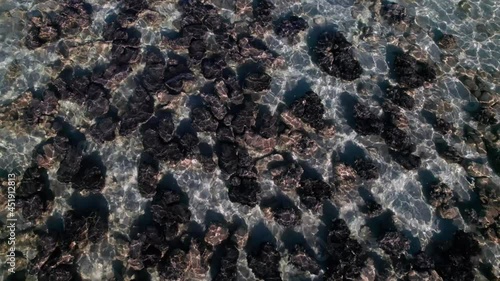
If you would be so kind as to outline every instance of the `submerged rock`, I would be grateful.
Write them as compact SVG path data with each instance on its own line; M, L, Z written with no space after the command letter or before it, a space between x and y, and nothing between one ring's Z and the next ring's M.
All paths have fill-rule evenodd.
M297 193L299 196L302 204L308 208L313 210L317 210L322 204L324 200L329 198L332 194L332 187L323 181L319 180L306 179L306 180L301 181L301 186L297 189Z
M140 159L138 167L137 176L137 183L139 191L143 197L149 198L153 196L156 192L156 186L158 182L159 173L159 169L152 156L146 155Z
M293 206L282 204L278 204L268 208L263 209L264 213L268 215L272 218L279 224L285 227L290 227L297 226L301 224L301 218L302 216L301 211Z
M366 260L366 252L357 240L353 239L345 221L341 219L335 219L329 232L326 242L326 249L329 255L327 262L327 269L325 275L327 280L339 280L354 279L360 275Z
M290 106L291 113L295 116L299 118L305 123L309 125L313 128L317 130L323 130L326 126L325 121L323 117L325 110L320 98L317 94L311 91L307 91L305 96L298 99L293 102Z
M108 231L108 218L102 216L96 211L92 211L85 214L79 213L73 210L68 210L64 215L64 228L66 237L69 241L73 241L77 243L85 244L89 242L96 243L102 240Z
M171 280L183 280L188 272L189 268L189 261L186 252L178 248L177 248L170 251L166 254L158 264L158 271L160 280L164 281Z
M222 244L229 236L229 229L226 227L222 225L216 224L211 224L208 228L206 232L205 237L204 239L206 243L210 244L212 246L216 246Z
M215 118L206 108L202 107L194 108L191 112L192 125L195 130L202 132L214 132L217 130L219 123Z
M412 89L421 87L426 83L433 83L436 78L436 71L434 67L425 62L417 61L414 57L409 54L400 54L396 56L394 63L394 72L397 78L398 83L402 86Z
M357 103L354 107L354 111L353 113L355 121L355 129L359 134L366 135L378 135L382 133L383 129L383 123L378 116L371 112L369 108L361 103Z
M105 168L102 163L100 159L97 160L93 159L93 156L87 156L81 159L80 168L77 173L73 176L72 183L72 187L77 190L86 190L95 192L99 191L103 189L105 185Z
M340 32L330 33L332 32L325 32L319 36L316 46L313 51L313 53L316 58L316 62L321 70L332 76L343 79L348 81L352 81L360 77L363 71L359 62L354 57L352 53L352 46Z
M237 263L239 255L239 251L237 246L235 243L228 241L222 245L222 254L221 265L219 270L215 276L214 280L227 281L232 281L237 280L237 276L238 271L237 267Z
M382 238L379 242L381 248L389 255L396 258L403 254L410 249L410 243L409 239L405 237L402 233L398 232L387 232Z
M295 245L294 250L290 253L289 260L290 263L300 270L304 272L308 272L312 274L318 275L321 269L318 263L311 255L307 253L305 248L299 244Z
M445 34L442 36L443 37L439 39L438 44L440 48L447 50L456 48L458 44L456 37L450 34Z
M269 0L257 0L253 10L253 15L255 19L257 22L266 24L271 22L273 18L272 15L273 10L275 9L275 5Z
M256 206L260 200L261 188L259 184L256 180L252 178L248 178L244 177L242 178L235 176L230 179L230 183L228 188L228 192L229 198L231 202L238 203L252 207Z
M118 122L114 122L116 121L111 117L101 119L97 119L94 124L90 127L89 132L92 137L96 142L103 143L109 141L113 141L116 137L116 130L118 127Z
M281 257L279 253L276 249L274 245L269 242L263 242L259 247L248 254L247 258L249 267L257 278L264 280L275 281L281 281L280 263Z
M444 280L473 280L475 273L475 266L472 260L473 258L481 253L481 249L479 244L472 233L467 233L462 230L458 230L455 234L448 248L442 251L440 254L441 259L436 259L436 270Z
M389 3L384 4L382 8L382 14L385 19L391 24L394 24L407 23L410 21L410 17L408 16L406 8L400 4L394 3L389 2Z
M290 164L283 166L278 167L270 170L274 183L284 191L291 191L296 189L300 186L300 182L303 172L302 167L296 163L290 163Z
M365 180L377 179L379 176L379 172L378 168L372 160L366 159L357 159L354 164L354 168L358 176Z
M403 154L408 155L416 150L416 146L412 142L410 136L404 131L398 128L392 126L388 126L383 130L382 137L385 141L388 146L393 149Z
M409 94L410 90L408 89L397 87L391 87L387 89L387 95L386 93L387 98L393 102L393 103L406 109L411 110L414 108L415 104L415 100L412 95Z
M245 89L254 92L259 92L266 91L270 89L271 81L271 77L267 74L263 72L252 72L247 75L244 80L243 87Z
M295 40L295 37L301 32L306 30L309 26L306 20L296 15L292 15L283 19L282 19L276 24L274 28L275 32L278 36L287 38L291 41Z

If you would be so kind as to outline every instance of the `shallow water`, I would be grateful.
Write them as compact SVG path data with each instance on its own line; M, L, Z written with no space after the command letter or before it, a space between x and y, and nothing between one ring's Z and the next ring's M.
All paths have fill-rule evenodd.
M478 125L463 109L472 99L468 90L457 78L459 68L487 73L495 79L489 81L493 93L500 93L500 4L492 0L463 1L449 0L400 1L414 17L417 24L412 28L415 44L440 67L441 73L431 88L419 88L416 93L417 106L413 111L403 110L408 119L413 142L417 144L417 154L425 156L419 170L407 171L392 160L382 139L357 135L346 118L345 105L353 96L377 111L381 111L378 101L384 94L379 85L390 76L386 55L389 45L405 35L383 20L375 21L367 7L370 1L330 0L277 0L277 15L292 12L305 18L311 27L301 38L299 44L293 45L269 32L264 37L267 45L283 57L287 67L272 72L273 79L270 93L263 97L263 101L273 111L286 102L285 98L309 88L320 96L326 108L325 118L334 120L337 131L335 137L321 140L320 152L313 158L299 159L319 172L324 180L332 178L332 159L347 161L352 153L366 154L379 164L381 177L375 181L365 182L363 187L371 191L378 202L395 213L395 222L399 230L409 232L423 249L436 233L447 230L422 193L421 172L428 169L439 179L453 188L461 201L469 201L472 183L461 165L448 163L437 154L433 140L438 134L421 114L424 108L437 111L443 119L453 122L458 129L466 123L477 129ZM103 0L88 1L93 7L92 26L74 39L90 48L75 49L73 60L61 62L55 51L57 43L49 44L35 50L29 50L20 43L27 31L26 14L34 10L53 10L58 1L21 1L1 0L0 8L0 104L5 105L29 89L41 89L58 74L65 64L78 64L84 69L108 62L109 47L98 44L106 16L117 9L116 3ZM139 131L130 136L103 144L94 143L88 136L89 143L86 153L98 152L107 168L106 187L102 192L110 209L110 232L128 234L131 223L143 212L148 200L141 197L136 188L137 163L142 147ZM283 257L285 252L282 237L286 229L265 219L262 211L257 207L252 209L230 202L226 188L218 173L208 174L192 168L173 168L164 166L161 174L173 176L180 188L188 194L192 220L203 225L207 211L211 210L223 214L228 222L235 216L242 217L250 229L262 223L270 230ZM309 54L309 36L316 31L336 27L353 44L364 71L360 79L350 82L341 81L325 74L311 61ZM3 123L0 127L0 169L23 171L29 164L33 148L45 138L44 133L11 128ZM152 1L151 10L159 15L159 20L153 23L140 20L134 25L142 34L142 46L160 46L163 32L175 31L173 21L180 15L172 1ZM116 240L111 236L78 260L81 275L91 280L100 280L112 276L113 268L109 260L119 252ZM364 239L366 217L360 212L361 196L356 191L334 200L332 210L325 208L327 213L337 211L340 218L345 219L354 235ZM321 243L317 236L323 224L319 217L301 206L297 194L286 194L304 213L302 225L293 229L303 235L310 246L318 255ZM440 50L433 38L435 29L458 37L458 48L450 53L458 57L458 66L450 67L441 62L441 55L449 52ZM67 201L73 190L55 179L56 166L49 173L51 188L56 196L53 216L58 217L71 207ZM64 101L58 114L83 131L93 122L85 117L77 104ZM112 104L123 110L134 88L133 76L144 66L139 64L130 75L112 94ZM486 162L486 158L458 137L444 136L446 140L466 157ZM500 246L490 243L484 246L482 260L500 268ZM308 277L300 276L282 259L283 280L312 280ZM243 251L240 255L239 270L241 280L254 280ZM260 180L264 197L277 193L277 188L269 176ZM362 25L371 26L378 39L372 42L359 40ZM189 108L181 107L175 117L177 123L189 116ZM452 224L459 228L469 230L460 215ZM488 172L495 183L500 183L500 178L487 166ZM239 20L230 10L223 10L225 16ZM378 251L374 242L365 240L367 247ZM201 134L199 138L209 140L210 136ZM163 47L164 55L169 51Z

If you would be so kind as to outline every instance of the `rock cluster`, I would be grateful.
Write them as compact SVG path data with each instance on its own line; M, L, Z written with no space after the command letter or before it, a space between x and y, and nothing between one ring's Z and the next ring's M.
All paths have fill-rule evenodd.
M321 70L330 75L336 77L349 81L352 81L360 77L363 71L359 62L355 58L352 52L352 46L340 32L325 32L319 36L319 37L313 51L316 61Z

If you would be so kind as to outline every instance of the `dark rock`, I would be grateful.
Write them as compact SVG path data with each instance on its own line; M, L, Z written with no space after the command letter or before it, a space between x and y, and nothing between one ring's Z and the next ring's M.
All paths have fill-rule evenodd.
M409 54L400 54L396 56L394 63L394 71L396 75L398 83L402 86L410 89L422 87L426 82L433 83L436 78L436 71L434 67L425 62L417 61L414 57Z
M230 25L226 23L224 18L218 14L208 14L203 20L203 24L210 30L217 34L221 34L227 32L227 30L229 26Z
M441 254L441 259L436 264L436 270L443 279L444 280L458 281L461 280L474 280L475 270L475 266L471 259L480 254L482 252L479 244L472 233L467 233L462 230L458 230L455 234L448 249L444 250Z
M391 126L389 126L383 129L382 136L388 146L393 149L403 154L410 154L416 150L416 146L412 143L409 135L404 131L398 128Z
M297 193L299 196L301 201L307 208L315 210L322 205L323 200L330 198L332 191L332 187L323 181L319 180L306 179L306 180L301 181L301 186L297 189Z
M232 174L236 172L238 168L238 162L239 162L237 146L235 144L229 143L222 143L220 147L220 151L218 155L219 159L219 166L223 172L224 172L228 174Z
M297 189L300 185L300 180L303 174L303 170L301 166L296 163L291 163L291 164L273 169L271 169L271 175L272 173L274 183L284 191L288 191Z
M38 192L33 195L29 197L25 198L20 198L16 206L16 210L18 208L22 210L22 215L25 220L35 223L35 221L43 216L43 214L47 213L51 211L53 206L52 205L53 198L50 198L42 192Z
M412 259L413 266L416 270L421 271L426 271L434 269L434 260L424 252L420 252L415 255L413 261Z
M162 55L158 52L151 51L146 54L146 64L142 73L141 78L142 78L141 82L144 88L148 91L154 92L159 90L163 88L164 74L165 64L165 60Z
M377 179L379 176L379 171L377 167L373 161L372 160L364 159L357 159L354 164L354 169L355 169L358 176L365 180Z
M355 121L355 129L359 134L366 135L378 135L382 133L383 129L383 123L378 116L371 112L369 108L361 103L357 103L354 107L354 113L353 113Z
M308 272L315 275L318 275L321 269L317 261L307 253L305 248L304 247L299 245L295 245L294 249L290 254L290 258L289 256L290 263L294 265L295 267L304 272Z
M64 157L69 149L70 149L70 146L68 138L59 134L53 138L53 143L54 151L58 158L60 157Z
M158 132L152 129L147 129L143 134L142 141L144 149L144 151L156 157L157 158L161 158L161 156L164 156L167 144L161 139Z
M383 5L382 12L383 17L391 24L397 24L410 21L410 17L408 16L407 11L405 7L399 4L389 2Z
M368 217L374 217L378 216L382 214L384 210L382 206L378 203L372 199L366 199L365 202L365 204L360 207L360 211L366 214L367 214Z
M259 92L266 91L270 90L271 81L271 77L267 74L263 72L252 72L247 75L244 80L243 87L244 89L255 92Z
M140 0L136 1L132 0L126 0L122 2L121 3L120 8L120 12L118 16L117 20L121 25L126 26L131 24L137 20L138 19L138 15L144 10L148 8L148 4L146 0Z
M433 125L434 129L444 135L450 133L454 131L454 128L452 124L443 119L439 118L437 118L435 123Z
M222 142L233 142L235 141L235 137L233 132L231 128L229 127L220 125L217 130L216 135L217 140L221 141Z
M402 129L405 128L409 128L409 123L408 119L401 109L400 107L389 101L385 101L382 105L382 106L384 113L384 117L386 126L390 126Z
M270 113L266 112L261 116L261 117L259 121L259 134L265 138L273 138L277 137L280 123L278 115L271 115Z
M216 223L212 223L207 229L205 234L204 241L208 244L212 246L216 246L222 244L229 236L229 229L223 225L221 224Z
M68 183L72 180L75 174L79 171L80 167L80 163L82 159L82 155L80 149L76 148L77 147L70 146L65 155L65 157L60 163L59 168L57 172L57 179L59 182Z
M149 198L153 196L156 192L156 186L158 182L159 170L154 160L151 156L145 156L143 159L142 156L138 166L137 181L139 191L143 197Z
M409 90L409 89L402 88L398 87L391 87L387 89L387 95L386 93L387 98L393 102L393 103L402 107L406 109L411 110L414 108L415 104L415 100L412 95L408 94Z
M272 11L275 9L275 5L269 0L258 0L255 5L253 11L253 15L256 21L260 23L270 23L273 19L272 15Z
M151 211L153 216L153 220L157 223L161 225L183 224L188 223L191 217L191 213L188 207L184 205L179 202L180 198L179 194L177 194L171 191L164 191L166 192L157 193L153 199L151 206Z
M205 102L208 106L214 117L218 120L223 120L226 115L228 110L223 102L218 96L214 95L203 94L202 96Z
M173 141L171 142L170 142L165 145L161 155L159 155L158 159L165 160L163 161L177 162L183 159L185 156L182 145L177 141Z
M343 163L337 163L339 164L334 164L333 170L334 178L334 183L337 189L343 191L347 191L352 189L355 187L357 178L357 174L355 170L351 167Z
M459 151L452 147L448 145L444 139L437 139L433 142L435 142L436 150L440 157L444 159L449 162L460 164L462 164L465 158L463 157Z
M192 119L192 125L195 130L202 132L214 132L217 130L218 126L218 122L214 117L206 108L202 107L194 108L191 112L190 118Z
M458 43L456 37L450 34L444 34L440 39L438 42L439 47L446 50L453 49L457 47Z
M60 27L63 34L74 34L80 32L84 28L88 28L91 24L92 21L90 5L82 1L76 0L78 1L70 1L63 4L63 9L59 11L55 16L55 21Z
M243 103L244 97L243 92L235 76L231 76L223 79L224 80L219 80L215 82L215 89L217 94L221 100L225 102L228 101L234 104L238 105Z
M102 170L105 170L100 159L99 158L98 162L91 158L93 156L87 156L82 159L79 170L74 176L72 182L72 187L77 190L99 191L103 189L105 185L105 172Z
M431 185L430 187L429 200L429 204L436 208L446 205L452 204L453 200L452 201L453 195L453 190L447 185L441 182Z
M340 219L335 219L329 232L327 239L326 249L330 256L327 261L327 267L326 274L327 280L348 280L357 278L360 274L365 264L366 258L366 252L358 242L358 241L350 237L351 233L344 220Z
M409 239L405 237L402 233L398 232L387 232L379 242L381 248L389 255L393 257L398 257L408 251L410 247L410 243Z
M302 215L300 211L300 210L291 206L280 206L275 208L271 208L271 211L275 221L279 224L285 227L291 227L296 226L301 224L301 219Z
M107 233L108 229L108 222L107 217L101 217L96 211L85 214L80 214L73 210L68 210L64 215L64 228L66 237L70 242L73 241L77 243L81 243L85 244L89 242L96 243L102 240Z
M291 15L291 16L281 20L276 24L275 28L275 32L278 36L287 38L292 39L297 36L300 32L305 30L310 27L309 26L307 22L307 21L302 18L295 15Z
M187 132L180 137L179 142L182 148L182 150L185 156L192 159L196 157L199 153L199 140L196 134L195 133Z
M263 242L256 251L251 252L247 257L248 265L256 277L263 280L274 281L281 281L280 264L281 257L275 246L268 242Z
M164 142L168 142L173 139L175 132L175 126L171 117L169 116L165 116L159 120L158 129L158 134L160 137Z
M222 254L221 265L219 270L215 276L214 280L223 281L233 281L237 280L238 273L237 264L239 253L237 246L232 242L228 242L223 244L222 249Z
M205 42L202 40L192 40L189 46L188 50L190 58L196 61L201 61L205 56L206 51L207 51Z
M231 202L238 203L252 207L255 207L260 199L261 187L255 179L251 178L247 178L245 177L241 178L234 176L230 179L230 183L228 188L228 192L229 198Z
M180 32L183 38L185 38L189 40L199 40L203 39L208 31L207 27L203 25L199 24L189 24L191 25L186 25L182 28Z
M187 273L189 266L189 261L187 256L185 252L180 249L174 249L166 254L160 263L158 263L158 271L160 278L160 280L164 281L171 280L183 280Z
M212 173L217 169L217 165L213 159L212 155L206 155L200 154L199 160L205 172Z
M255 125L257 109L257 105L250 102L246 102L237 113L232 120L231 123L233 130L236 134L243 134L246 130L251 128Z
M485 138L483 138L487 154L488 160L488 162L490 166L496 174L500 174L500 151L498 146L496 145L491 141Z
M47 173L46 169L38 167L33 166L25 170L20 185L16 189L16 196L23 197L29 197L40 191L45 188L48 188L49 185Z
M498 123L498 121L496 117L496 115L493 109L487 106L481 105L478 111L472 112L472 117L478 122L485 125L494 125Z
M112 117L108 117L101 119L97 119L93 125L90 128L89 132L93 139L99 143L103 143L107 141L112 141L115 139L116 135L116 128L118 127L118 123L114 121Z
M47 15L43 13L39 12L39 15L34 16L30 18L31 26L29 30L27 35L24 40L24 44L27 48L32 49L38 48L47 43L54 42L59 39L61 35L60 28L56 23L49 19Z
M272 66L277 59L278 55L270 50L264 42L255 38L251 36L244 36L239 38L237 42L239 53L243 58L249 58L255 61L262 62L266 66Z
M145 89L141 87L137 87L132 95L129 99L127 109L121 117L121 119L119 131L120 135L124 136L128 135L137 129L140 124L146 122L152 115L154 111L154 99Z
M134 46L124 45L114 43L111 49L111 59L113 63L122 64L130 64L135 62L139 60L140 54L140 50L138 47Z
M185 86L186 82L194 80L194 76L192 72L189 68L186 63L180 61L175 59L169 59L167 62L167 66L165 70L164 76L165 80L165 84L169 90L169 94L176 95L183 91Z
M345 80L352 81L360 77L363 71L359 62L354 57L352 53L352 46L340 32L330 33L332 32L326 32L319 36L316 47L314 48L313 53L316 57L316 62L321 70L332 76Z
M323 120L323 115L325 112L324 106L321 101L320 97L315 93L309 90L304 96L296 100L291 104L290 109L293 115L299 118L304 122L308 124L312 127L317 130L322 130L325 126L325 120Z
M206 79L213 79L222 77L222 73L223 69L227 67L227 65L222 56L218 55L212 55L212 56L205 58L201 61L201 72Z

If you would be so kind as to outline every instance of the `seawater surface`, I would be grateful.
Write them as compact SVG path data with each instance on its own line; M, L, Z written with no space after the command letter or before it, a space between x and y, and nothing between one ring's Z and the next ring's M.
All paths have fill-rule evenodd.
M415 19L410 30L399 30L382 19L375 19L369 7L376 1L324 0L275 0L276 16L292 12L306 19L310 28L300 35L299 43L293 45L269 31L262 37L267 46L283 57L286 67L271 71L272 81L271 90L261 101L273 111L290 102L286 100L310 88L319 95L326 109L325 118L334 120L336 131L335 137L320 140L320 151L312 158L300 160L313 168L326 180L333 178L332 161L348 161L358 154L366 154L379 164L380 179L363 183L362 188L370 191L383 208L392 210L397 228L413 237L412 244L423 249L435 235L449 235L455 228L473 230L460 216L451 222L444 222L427 202L421 187L426 170L453 188L459 201L470 201L473 182L460 165L447 162L437 154L434 139L439 136L423 113L426 109L437 113L460 129L466 124L481 130L481 126L464 110L473 100L468 89L457 77L466 72L484 73L493 94L500 92L500 3L492 0L447 0L399 1ZM27 91L43 89L67 65L78 65L85 69L109 62L110 46L100 40L106 17L118 9L118 1L88 0L92 7L92 25L77 36L69 58L62 58L57 52L60 42L50 43L34 50L27 49L22 43L29 27L27 14L35 10L50 11L59 6L58 1L22 1L0 0L0 105L5 106ZM430 86L416 90L416 109L403 111L408 119L413 142L417 144L416 154L423 156L420 169L408 171L391 159L386 144L379 137L361 136L354 131L345 111L346 105L354 96L376 112L382 112L379 101L384 97L382 82L391 78L387 55L389 47L397 45L413 48L436 63L439 70L438 80ZM109 233L128 234L133 221L144 212L149 200L142 198L137 189L137 162L142 149L141 134L137 131L130 135L102 144L90 140L85 153L98 152L106 168L106 188L102 191L110 210ZM162 167L162 174L174 179L182 190L187 193L193 220L203 225L207 211L220 212L228 222L235 216L242 218L251 229L265 225L275 238L277 247L284 253L283 236L287 230L264 217L262 210L233 203L228 198L227 189L218 172L206 173L188 166ZM340 30L353 45L364 72L360 78L352 82L341 81L322 72L310 59L310 45L314 32L330 29ZM19 124L2 122L0 126L0 169L8 171L23 171L30 164L33 148L47 137L41 129L27 129ZM140 18L134 26L141 32L141 47L158 46L165 55L169 50L161 44L165 34L177 31L173 22L181 15L174 1L150 1L150 13L157 17L152 22ZM325 212L338 212L338 216L346 221L352 233L370 249L381 252L375 242L366 237L366 216L359 210L363 200L357 189L332 201ZM82 276L90 280L104 280L113 275L112 259L119 254L119 248L111 237L84 253L78 262ZM293 230L301 234L317 254L322 244L317 235L324 225L321 217L302 207L298 196L291 195L291 199L304 213L302 224ZM52 217L59 217L70 208L68 199L79 200L68 186L56 180L56 168L49 171L50 187L56 195ZM112 93L111 103L121 110L125 109L128 98L135 88L133 76L142 70L143 64L133 66L133 71ZM83 132L94 122L85 117L79 104L64 101L58 114ZM486 155L479 153L460 137L447 135L444 139L467 158L487 163ZM500 245L485 240L481 260L492 264L498 277L500 264ZM453 51L440 50L435 40L437 30L457 37L459 46ZM245 252L241 251L239 261L239 280L256 280L247 265ZM283 280L311 280L297 274L283 257L281 269ZM260 180L264 197L276 194L278 189L269 176ZM176 109L176 125L190 116L186 97ZM221 8L222 15L232 20L241 20L232 10ZM457 61L452 67L442 60L443 55L452 55ZM500 178L485 164L488 176L499 185ZM360 40L366 30L369 26L372 40ZM29 258L36 254L35 249L26 249L22 254ZM200 139L213 144L209 134L199 134ZM19 228L28 229L33 226L27 222ZM159 277L152 271L153 280Z

